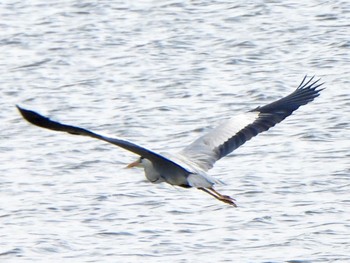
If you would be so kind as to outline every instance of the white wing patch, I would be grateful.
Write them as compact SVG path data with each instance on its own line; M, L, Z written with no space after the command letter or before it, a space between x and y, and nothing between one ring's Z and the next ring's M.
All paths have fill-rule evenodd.
M227 120L214 129L208 133L200 137L189 145L179 153L189 159L194 163L200 168L205 171L209 170L219 158L217 148L234 136L240 131L247 126L255 121L259 117L259 112L250 112L238 115L231 118Z

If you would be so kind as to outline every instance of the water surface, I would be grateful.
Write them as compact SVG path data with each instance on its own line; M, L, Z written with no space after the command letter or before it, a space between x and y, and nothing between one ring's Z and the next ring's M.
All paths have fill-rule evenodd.
M238 1L234 3L218 1L139 1L135 2L109 1L60 1L56 3L38 0L27 2L2 1L0 5L1 27L0 39L1 103L0 117L2 121L0 154L0 261L5 262L167 262L349 262L350 211L349 180L350 52L349 30L350 6L346 1L282 1ZM209 129L232 115L272 101L294 90L305 74L320 76L327 87L317 99L268 132L258 136L218 163L210 173L226 183L217 189L236 198L239 205L236 209L221 203L200 191L175 188L166 184L154 185L146 182L142 170L124 170L124 166L135 158L132 154L99 141L52 132L29 125L21 119L14 105L18 104L38 111L55 119L135 142L155 150L177 151Z

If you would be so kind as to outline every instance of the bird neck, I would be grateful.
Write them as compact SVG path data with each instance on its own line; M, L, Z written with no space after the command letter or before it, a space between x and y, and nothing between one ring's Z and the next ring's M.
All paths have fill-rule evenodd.
M143 158L142 161L142 165L144 169L147 180L153 183L157 183L161 182L161 177L160 172L155 169L152 162L150 160Z

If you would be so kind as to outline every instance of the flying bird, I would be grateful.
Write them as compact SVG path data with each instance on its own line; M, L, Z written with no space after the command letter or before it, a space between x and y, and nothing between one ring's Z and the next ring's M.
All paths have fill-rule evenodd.
M313 76L308 81L306 75L296 90L289 95L264 106L261 106L249 111L235 116L227 120L217 127L197 139L179 152L175 153L157 153L128 141L116 138L104 136L80 127L68 125L54 121L33 111L22 108L17 105L17 107L24 119L33 124L40 127L52 130L70 133L70 134L87 136L113 144L132 152L140 157L126 167L143 167L147 179L153 183L158 183L165 182L172 185L187 188L196 188L205 192L223 202L236 206L235 199L227 195L223 195L214 189L214 185L219 181L207 173L212 168L215 162L227 155L258 134L267 130L283 120L290 115L301 106L313 101L319 94L322 89L318 89L324 83L319 83L319 79L315 81Z

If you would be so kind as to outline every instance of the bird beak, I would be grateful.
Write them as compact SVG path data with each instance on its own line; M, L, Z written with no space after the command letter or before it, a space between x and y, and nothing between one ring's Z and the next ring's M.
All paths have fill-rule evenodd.
M125 168L129 169L130 168L136 167L140 167L140 163L138 159L137 161L135 161L127 165Z

